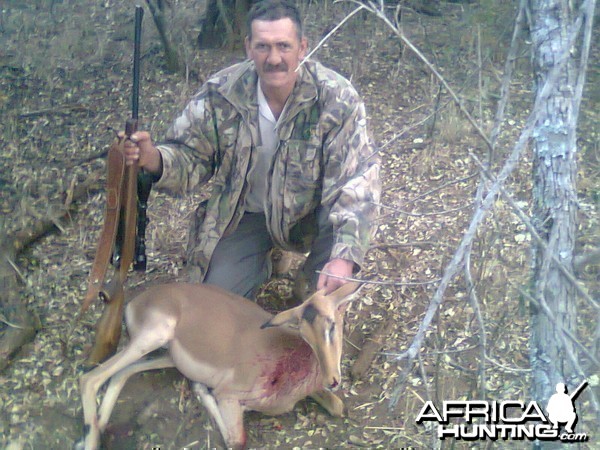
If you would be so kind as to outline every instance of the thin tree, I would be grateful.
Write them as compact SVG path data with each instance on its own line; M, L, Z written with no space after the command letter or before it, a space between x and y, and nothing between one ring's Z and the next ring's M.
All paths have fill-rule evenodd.
M175 73L179 72L182 68L182 64L176 48L173 44L168 31L168 23L166 17L167 9L170 5L169 3L163 0L145 0L148 6L157 29L164 50L165 66L168 72Z
M530 3L531 13L530 29L536 93L540 109L532 137L533 157L533 223L538 234L546 245L533 245L533 284L531 315L531 336L532 398L546 403L560 381L574 389L584 376L577 362L577 352L572 340L563 337L568 333L576 337L577 295L573 274L574 249L577 233L577 192L576 188L577 154L576 130L586 70L595 0L588 0L579 5L562 0L538 0Z

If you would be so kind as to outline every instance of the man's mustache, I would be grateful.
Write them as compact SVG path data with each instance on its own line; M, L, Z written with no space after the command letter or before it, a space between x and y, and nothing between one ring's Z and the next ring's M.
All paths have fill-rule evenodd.
M287 72L288 68L286 64L281 64L275 65L265 64L264 67L264 71L268 73L279 72Z

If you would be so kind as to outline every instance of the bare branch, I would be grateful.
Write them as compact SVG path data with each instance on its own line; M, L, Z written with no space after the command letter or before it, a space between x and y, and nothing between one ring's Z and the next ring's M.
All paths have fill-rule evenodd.
M302 66L321 46L345 23L352 17L361 10L365 9L365 5L361 5L358 7L349 14L328 33L319 42L312 51L309 52L306 56L300 63L296 69L297 72Z
M511 196L504 187L500 186L499 192L505 200L511 207L513 211L525 226L533 238L540 247L546 251L547 255L547 260L555 263L563 275L571 282L578 292L596 311L600 311L600 306L588 293L584 287L583 288L575 277L553 253L548 251L548 246L537 232L534 226L523 210L519 207ZM469 153L487 179L493 182L495 177L486 169L476 155Z
M366 284L380 285L397 286L420 286L439 283L439 279L432 280L428 280L416 282L412 282L392 281L394 280L386 281L381 281L361 279L350 277L345 277L336 275L323 271L317 270L316 273L319 274L323 274L333 278L342 279L342 280L358 282Z
M487 345L486 328L479 304L479 301L477 296L476 287L471 274L470 267L471 263L470 262L471 248L469 248L465 256L464 272L470 303L473 309L475 317L479 327L480 355L478 375L481 393L481 398L486 398L486 382L485 363L487 355Z
M596 367L600 367L600 363L594 355L588 351L586 347L568 330L561 325L556 319L554 315L542 297L541 301L540 301L527 292L521 287L509 281L512 286L516 289L529 301L542 310L557 329L562 332L559 339L564 340L564 335L568 338L594 363ZM579 368L579 373L584 375L584 372ZM564 345L564 348L568 350L568 346Z
M379 207L390 210L397 213L413 217L421 217L441 215L449 214L457 212L466 209L473 207L473 203L468 204L463 206L447 210L441 211L437 211L422 213L416 213L407 211L392 207L380 203L372 202L371 203Z
M427 191L407 201L407 203L413 203L420 199L421 199L436 192L444 189L447 187L463 182L467 181L477 176L477 173L473 173L475 174L468 175L464 177L449 181L441 185Z
M361 5L366 9L374 14L382 20L402 42L408 48L424 63L432 74L437 78L447 91L459 108L462 113L476 131L480 137L491 150L494 147L484 131L480 127L465 107L463 103L441 74L437 70L435 67L405 35L401 29L389 20L383 9L376 8L373 2L367 2L369 6ZM347 0L353 3L358 3L354 0Z
M511 43L506 58L500 90L500 101L498 102L494 125L491 133L490 140L494 148L504 119L506 107L510 96L510 84L512 77L512 72L517 55L518 43L518 39L525 20L525 16L526 0L521 0L517 17L515 21Z
M593 30L593 24L596 2L595 0L586 0L581 6L581 11L580 18L585 21L582 46L581 51L580 66L579 66L577 82L575 88L573 113L573 117L578 117L581 101L583 97L583 91L588 65L589 56L591 44L591 38ZM576 130L576 126L571 129Z

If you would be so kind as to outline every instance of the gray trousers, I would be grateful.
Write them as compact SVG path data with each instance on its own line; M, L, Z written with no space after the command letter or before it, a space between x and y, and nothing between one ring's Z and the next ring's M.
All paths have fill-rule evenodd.
M211 259L204 281L205 283L217 285L246 298L253 299L261 284L268 280L271 274L271 262L268 253L275 247L267 229L265 216L260 213L246 213L233 233L219 241ZM304 273L305 278L315 287L319 275L315 272L320 269L328 262L333 244L333 229L326 219L326 214L319 214L318 227L318 234L312 245L310 253L301 269Z

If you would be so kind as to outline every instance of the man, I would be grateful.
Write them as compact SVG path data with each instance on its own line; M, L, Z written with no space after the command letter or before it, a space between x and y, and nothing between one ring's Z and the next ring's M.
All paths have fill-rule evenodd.
M148 132L135 132L126 148L128 163L138 161L140 168L157 176L157 187L174 192L184 192L202 185L213 178L211 198L199 206L190 230L187 258L192 280L215 284L251 299L256 290L270 275L269 253L274 247L310 253L301 271L312 287L332 292L360 269L371 235L379 194L379 161L368 135L364 106L357 93L346 79L315 62L300 63L306 55L307 44L298 10L290 0L266 0L253 5L248 16L248 34L245 43L248 60L223 70L207 81L168 130L166 143L154 145Z

